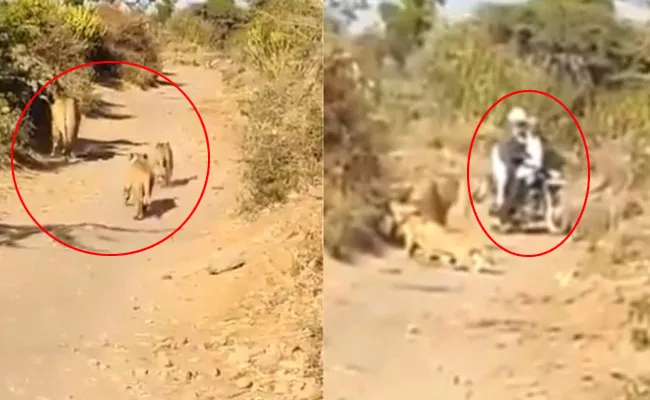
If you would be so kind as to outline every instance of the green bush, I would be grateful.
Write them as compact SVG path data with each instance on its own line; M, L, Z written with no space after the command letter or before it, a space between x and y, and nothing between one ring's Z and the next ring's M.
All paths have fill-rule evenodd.
M313 46L322 46L322 23L317 19L322 18L322 9L314 4L297 0L278 0L254 11L255 15L245 31L245 42L243 50L246 61L250 63L271 79L275 79L283 73L303 74L308 67L304 60L309 59L309 54L313 52Z
M413 105L413 94L409 93L401 102L394 93L386 100L384 109L392 109L391 114L395 114L395 109L401 109L404 114L412 114L415 107L421 115L436 119L443 123L452 123L476 122L497 99L511 92L523 89L536 89L552 94L571 109L579 93L566 83L552 79L547 72L510 54L507 48L494 45L483 25L468 23L449 28L430 37L426 46L412 57L411 69L414 79L410 84L414 89L417 102ZM505 100L492 110L488 118L493 124L502 124L509 107L518 104L534 111L541 120L554 122L546 127L553 138L575 144L580 139L569 115L554 100L539 94L528 93L513 96ZM393 86L400 85L396 81Z
M148 22L145 16L125 14L110 6L100 6L96 9L68 4L61 4L54 0L16 0L0 3L0 69L4 72L0 78L0 130L0 150L4 150L11 141L17 117L37 89L59 73L88 61L103 60L125 60L159 69L157 32ZM111 67L103 69L84 68L65 75L55 82L67 94L81 100L82 109L86 110L94 103L92 84L97 78L95 71L108 72L110 77L130 81L144 87L154 82L155 75L136 68ZM17 149L22 153L32 147L35 131L49 122L41 119L45 116L33 114L31 108L21 127ZM51 91L52 86L48 86L45 94ZM7 160L0 159L0 166Z

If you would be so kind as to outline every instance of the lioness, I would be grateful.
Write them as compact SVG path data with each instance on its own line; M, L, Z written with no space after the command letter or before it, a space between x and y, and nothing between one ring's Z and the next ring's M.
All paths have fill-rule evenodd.
M59 150L66 159L70 157L74 158L74 148L78 135L81 118L81 115L77 99L64 96L55 96L51 106L52 147L51 156L55 156Z
M447 226L449 211L459 199L460 191L460 181L454 177L442 177L428 178L418 181L412 188L406 199L408 203L414 205L421 216L426 218L443 226Z
M135 199L136 211L134 219L139 220L143 219L151 202L151 197L154 184L154 175L149 164L147 153L130 153L128 157L129 161L129 165L127 173L127 182L124 188L124 195L125 205L131 205Z
M170 185L173 172L173 156L171 147L169 142L160 142L155 144L153 150L150 162L155 178L165 186L169 186Z
M404 241L404 249L408 258L413 258L416 251L419 247L427 261L440 261L451 266L459 266L466 262L475 273L492 264L478 247L465 244L466 238L457 233L452 232L435 222L423 217L419 212L417 206L396 202L392 202L388 205L395 224L395 234L402 237Z

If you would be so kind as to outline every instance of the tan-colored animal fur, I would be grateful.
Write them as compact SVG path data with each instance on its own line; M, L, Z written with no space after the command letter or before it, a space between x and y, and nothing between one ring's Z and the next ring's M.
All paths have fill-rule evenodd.
M129 163L127 174L127 181L124 187L124 193L125 205L131 205L134 201L136 208L136 212L134 216L135 221L143 219L151 203L151 199L155 178L148 161L148 157L146 153L130 153L128 157Z
M432 179L431 178L420 181L415 184L407 197L407 203L414 205L417 209L419 214L424 218L437 223L442 226L446 226L448 218L449 211L458 200L460 195L460 181L452 177L441 177Z
M389 207L395 226L395 235L404 239L404 250L408 258L413 258L418 247L424 254L425 259L432 261L437 260L449 265L456 266L467 264L473 271L477 272L491 264L482 250L475 246L467 245L465 236L458 233L449 231L439 224L424 217L419 213L417 206L396 202L390 202Z
M59 150L65 158L74 157L74 146L78 137L79 128L81 119L81 115L77 99L68 97L55 95L54 101L51 105L52 149L51 156L55 156Z
M169 186L171 182L173 171L173 153L169 142L159 142L154 145L153 151L150 159L150 163L155 176L156 180L165 186Z

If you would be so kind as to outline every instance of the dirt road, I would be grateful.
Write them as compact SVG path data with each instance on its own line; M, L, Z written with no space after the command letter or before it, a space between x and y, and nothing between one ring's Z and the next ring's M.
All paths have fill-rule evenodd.
M401 253L391 252L384 259L366 258L354 265L344 265L328 258L325 263L325 392L328 399L387 400L406 398L415 400L436 398L489 400L494 399L621 399L621 381L614 378L620 373L631 374L648 369L648 362L634 353L629 343L629 330L623 326L627 313L622 286L595 277L571 282L564 287L555 279L556 273L569 270L575 266L582 251L576 244L568 243L549 255L535 258L518 258L495 249L496 271L478 274L449 270L427 269L405 259ZM557 244L558 239L550 237L511 236L495 238L509 248L530 253L531 242L541 249Z
M232 358L233 340L244 329L248 340L264 343L246 316L253 308L233 311L254 303L249 296L265 289L272 270L281 262L277 242L283 239L281 223L291 222L288 214L277 210L247 225L233 216L238 192L238 112L218 72L180 66L167 73L188 93L202 114L211 141L211 171L205 196L198 210L182 231L162 245L142 253L123 257L96 257L73 251L53 241L35 227L13 193L9 173L3 180L0 233L0 305L0 399L126 399L130 398L191 399L230 398L263 389L259 382L243 382L239 363L246 361ZM85 249L113 253L133 250L154 243L180 224L196 203L204 181L208 159L204 135L196 115L184 97L172 85L146 91L99 89L109 115L99 119L84 118L80 132L81 150L94 156L54 172L18 174L20 191L32 214L58 237ZM154 189L153 215L142 222L132 220L134 210L123 206L122 190L125 152L142 144L169 140L175 152L174 186ZM312 210L319 205L292 205L300 218L302 209ZM236 346L243 352L243 338Z

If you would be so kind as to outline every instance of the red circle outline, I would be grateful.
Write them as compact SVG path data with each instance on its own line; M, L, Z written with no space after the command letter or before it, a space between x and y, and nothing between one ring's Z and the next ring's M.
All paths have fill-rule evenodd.
M473 134L470 145L467 158L467 167L466 174L468 194L473 213L479 225L487 237L498 247L509 254L521 257L536 257L548 254L557 249L566 242L576 229L584 213L587 204L590 187L590 160L588 147L584 133L577 119L567 106L558 99L549 93L540 90L532 89L523 89L511 92L501 97L487 109L481 118ZM476 210L472 195L470 180L470 163L473 146L480 127L492 109L502 101L510 97L522 93L533 93L540 94L552 99L561 106L571 117L579 131L585 152L587 167L587 186L584 201L580 212L577 219L572 228L563 240L548 250L534 254L526 254L518 253L506 248L497 242L488 232L481 221Z
M29 101L23 110L19 118L15 128L12 140L10 155L13 184L19 199L24 209L35 224L45 233L54 240L63 245L69 248L86 254L98 256L122 256L136 254L152 248L166 241L179 231L188 222L199 206L202 200L208 184L210 169L210 145L207 130L199 111L188 95L174 82L162 73L148 67L135 63L125 61L111 60L90 62L73 67L59 74L44 84L34 95ZM201 124L206 139L207 155L207 168L205 180L203 187L197 202L189 214L181 224L173 231L158 241L150 245L143 248L121 253L103 253L95 252L78 248L63 241L54 236L37 221L28 209L21 195L17 185L14 164L14 152L17 135L20 125L27 111L34 100L46 87L62 76L68 73L85 67L103 64L118 64L136 67L146 70L162 78L183 94L194 110Z

